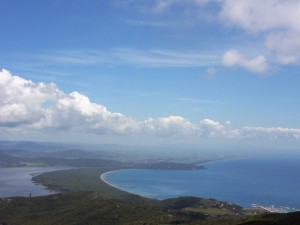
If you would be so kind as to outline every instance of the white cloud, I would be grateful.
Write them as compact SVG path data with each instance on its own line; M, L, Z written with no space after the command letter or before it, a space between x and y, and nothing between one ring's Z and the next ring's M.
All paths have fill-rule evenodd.
M300 43L299 39L300 31L300 2L297 0L267 0L263 1L257 0L224 0L220 14L222 22L224 22L231 26L234 26L240 28L256 37L262 37L264 47L271 55L269 59L270 61L274 61L280 64L299 63L300 47ZM273 54L276 57L272 57Z
M298 37L300 36L300 31L296 30L298 31L284 31L272 32L266 36L265 41L265 45L267 49L275 54L277 62L284 65L293 63L297 63L299 62L300 52L300 41Z
M209 119L205 119L200 121L199 128L201 132L201 136L207 137L218 138L238 138L239 136L239 131L231 128L231 124L228 120L225 124L221 124L220 122Z
M13 133L18 131L31 132L41 132L49 130L60 131L64 130L67 133L103 135L106 134L128 136L142 135L152 137L173 137L183 139L192 139L197 142L206 139L228 139L232 140L251 139L259 139L263 138L268 139L300 140L300 129L282 128L246 127L239 129L234 129L229 121L223 123L209 119L203 119L197 125L180 116L172 116L156 118L150 118L143 121L136 120L117 112L110 112L105 106L91 102L88 97L77 92L67 94L60 90L55 84L37 83L13 75L7 70L0 71L0 131Z
M261 55L254 57L256 58L249 59L237 51L235 50L228 50L222 57L222 63L224 66L231 67L242 67L253 72L260 73L266 72L268 69L267 59L263 56Z
M229 24L237 26L249 32L257 33L260 32L276 30L300 30L300 2L297 0L263 0L265 1L257 0L224 0L222 8L221 13L222 18L226 20Z
M190 122L186 119L180 116L168 116L170 117L159 118L155 119L151 118L145 121L144 124L146 132L148 132L156 135L169 136L194 136L197 132L197 127Z
M113 113L108 111L104 106L90 102L89 98L77 92L66 94L58 89L55 84L35 83L11 74L7 70L3 70L0 74L0 121L1 127L9 127L9 126L39 129L55 128L60 129L76 129L84 131L89 131L99 133L121 133L125 132L129 129L131 131L135 129L136 122L133 120L119 113Z
M300 28L300 2L297 0L237 0L191 0L187 1L169 0L153 0L148 6L152 11L161 13L165 11L169 8L176 5L186 8L192 6L198 9L198 15L203 13L202 5L211 4L219 4L219 12L220 22L229 26L240 28L250 35L260 43L262 39L263 53L255 57L248 59L238 54L229 51L224 54L223 59L223 64L227 66L239 66L256 73L262 73L268 71L270 62L285 65L293 63L299 63L300 57ZM135 0L130 3L136 3Z
M84 132L89 132L99 134L107 134L111 133L116 134L122 134L126 132L130 133L135 132L135 129L138 129L138 122L130 118L125 116L120 113L114 113L107 110L104 106L94 103L90 102L89 98L77 92L73 92L66 96L66 94L55 102L55 106L47 110L47 123L43 123L40 125L47 127L54 127L66 129L73 129L78 130Z
M52 83L48 84L42 83L36 84L30 81L21 78L17 76L12 76L7 70L3 70L0 74L1 74L0 85L0 115L1 113L0 122L2 125L11 126L17 126L20 124L31 124L42 118L44 113L43 103L49 101L53 101L63 94L57 89L56 85Z
M26 122L29 115L27 111L26 106L23 104L7 104L0 108L1 121L0 123L3 125L12 126L14 123L23 121L24 123Z
M228 53L234 53L227 50L223 56L223 64L227 66L240 66L255 73L264 73L271 69L276 64L282 65L295 64L300 63L300 28L300 0L203 0L154 0L146 1L130 0L126 4L137 6L145 12L157 14L167 13L173 13L182 20L193 21L192 24L203 23L203 21L210 22L215 21L217 17L220 23L230 28L242 30L250 37L255 45L260 47L255 49L258 53L254 57L252 53L244 52L245 57L239 53L235 55ZM157 21L155 23L147 22L144 25L150 24L155 25L167 24L166 21ZM145 57L143 62L148 62L156 58L150 57ZM240 52L244 46L237 46L235 49ZM167 60L160 59L164 64L168 64ZM167 22L177 21L173 16L173 20ZM245 56L250 55L252 56L249 58ZM141 25L146 21L141 21ZM210 18L209 20L202 18ZM170 8L174 9L171 12Z
M278 127L272 128L258 127L244 127L242 130L242 134L244 138L252 138L271 139L275 139L273 140L280 139L295 139L300 140L300 129L286 128Z

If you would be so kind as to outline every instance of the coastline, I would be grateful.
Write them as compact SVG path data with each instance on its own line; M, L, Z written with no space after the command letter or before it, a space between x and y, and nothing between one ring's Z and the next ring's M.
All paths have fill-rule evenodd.
M119 171L130 170L136 170L134 169L120 169L118 170L114 170L105 172L100 175L100 180L106 184L120 191L125 192L131 195L135 195L138 196L152 200L158 200L160 199L153 198L146 196L130 192L126 190L124 190L117 186L112 184L106 180L105 181L105 176L111 173Z
M9 174L10 178L10 182L5 185L8 175L2 177L0 180L5 184L1 186L0 195L1 198L24 197L33 196L35 197L38 196L45 196L55 194L59 191L51 189L45 185L37 182L33 179L37 176L62 169L59 167L1 167L0 169L5 171L5 173ZM21 176L20 180L16 175L17 176ZM10 169L12 171L6 171ZM4 190L7 189L7 191ZM20 184L21 181L21 186Z
M105 181L105 176L108 174L119 171L122 171L123 169L118 169L120 170L113 170L105 172L100 175L100 179L105 183L110 186L122 191L123 191L123 190L116 186L110 183L106 180ZM125 170L134 170L132 169L124 169Z
M271 212L285 212L288 208L292 209L291 212L300 210L298 204L294 201L288 202L284 199L290 199L290 196L280 195L281 193L274 192L274 198L272 195L272 199L264 198L263 200L257 198L264 197L263 192L258 192L257 196L254 193L254 199L252 200L249 198L242 202L234 201L236 199L230 200L224 200L224 198L218 196L213 198L219 199L224 201L231 202L241 205L245 208L256 209L251 205L254 203L263 204L263 206L268 206L262 210ZM242 163L246 162L245 165L246 165L245 170L247 173L247 169L253 167L253 162L261 168L266 168L267 170L270 166L274 167L275 163L279 162L285 164L290 165L290 161L283 161L277 157L271 156L269 157L250 157L217 161L213 161L201 164L204 166L212 166L216 163L220 163L220 165L227 165L222 162L224 162L239 166ZM126 185L122 190L122 182L118 188L118 183L113 184L108 181L106 175L112 172L119 171L121 170L113 170L115 171L110 171L106 173L101 174L101 180L108 185L131 194L139 195L140 196L153 199L160 200L160 199L153 197L151 192L147 190L141 192L141 194L133 192L135 190L135 186L131 186L133 190L127 188ZM295 163L291 165L294 165L297 161L293 157L291 163ZM209 198L203 195L202 195L197 197ZM230 172L231 167L227 166ZM151 197L143 196L148 194ZM277 202L273 203L275 198ZM235 188L240 186L236 185ZM130 183L130 177L128 181ZM265 188L264 190L270 190ZM113 178L111 181L114 182ZM286 158L288 160L291 158ZM257 170L253 172L258 172ZM244 192L239 192L242 194ZM260 206L260 211L262 208ZM120 176L123 176L121 173ZM269 173L263 174L265 175ZM235 163L238 162L239 164ZM298 195L293 196L299 196Z

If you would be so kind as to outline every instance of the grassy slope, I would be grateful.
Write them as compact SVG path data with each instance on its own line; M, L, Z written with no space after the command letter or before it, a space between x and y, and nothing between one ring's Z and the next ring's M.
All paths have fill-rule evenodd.
M254 218L224 217L213 217L207 216L201 213L194 213L181 211L180 209L176 210L166 207L159 207L140 205L126 202L114 199L108 199L97 193L91 192L77 192L79 193L58 194L50 196L27 198L22 198L0 199L0 223L10 225L81 225L85 224L92 225L120 225L151 224L155 225L170 224L191 224L213 225L217 224L228 225L235 225L239 224L250 225L294 225L299 224L300 218L300 213L285 214L263 215Z
M62 194L50 196L33 198L14 198L9 202L2 203L0 210L0 222L4 222L8 224L21 225L50 225L54 224L58 225L62 224L75 225L87 224L91 225L102 224L108 225L112 224L116 225L121 224L170 224L180 222L187 223L191 222L191 218L185 214L169 211L164 209L147 206L141 206L134 204L126 203L119 200L109 199L104 198L96 193L90 193L82 192L80 193L75 193L62 195Z

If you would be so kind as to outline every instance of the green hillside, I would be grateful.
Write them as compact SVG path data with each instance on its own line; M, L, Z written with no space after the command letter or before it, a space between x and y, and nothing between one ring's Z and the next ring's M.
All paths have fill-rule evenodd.
M119 169L130 168L183 169L201 169L201 166L194 167L197 164L188 164L157 162L138 163L120 162L113 160L108 160L88 158L83 159L81 158L50 158L44 157L28 158L17 157L4 153L0 157L0 166L18 166L23 165L25 161L28 164L48 166L58 165L63 166L73 167L73 169L44 173L33 178L34 182L42 184L52 190L60 192L60 194L51 195L42 197L20 198L4 198L0 200L0 225L97 225L132 225L139 224L144 225L148 224L158 225L168 224L213 225L217 224L228 225L296 225L300 224L300 212L285 214L264 214L261 212L253 210L246 210L237 205L231 204L213 199L207 199L192 197L182 197L160 201L143 197L125 192L115 188L107 184L100 179L100 175L108 171ZM78 168L78 167L90 166L87 168Z
M149 206L126 202L121 200L106 198L95 192L77 192L79 193L59 194L41 197L23 198L11 198L1 199L0 216L0 223L7 225L81 225L85 224L92 225L97 225L101 224L106 225L132 225L139 224L143 225L178 224L221 224L228 225L241 224L254 225L259 224L290 225L299 224L300 218L300 213L283 214L263 215L256 217L242 216L241 214L236 216L230 215L222 215L215 216L200 212L185 211L178 207L184 200L184 207L194 208L196 199L184 198L161 202L154 206ZM176 209L173 208L176 204Z

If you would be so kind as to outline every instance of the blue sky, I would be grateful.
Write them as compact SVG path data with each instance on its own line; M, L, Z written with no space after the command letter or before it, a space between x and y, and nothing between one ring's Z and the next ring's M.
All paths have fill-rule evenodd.
M0 19L0 56L2 85L0 91L0 131L3 139L30 139L106 143L114 143L139 145L152 143L168 145L175 142L212 147L225 144L231 146L250 146L269 148L277 147L298 148L300 139L300 76L299 71L300 49L300 23L299 2L294 0L270 0L266 1L228 0L84 0L21 1L13 0L2 0Z

